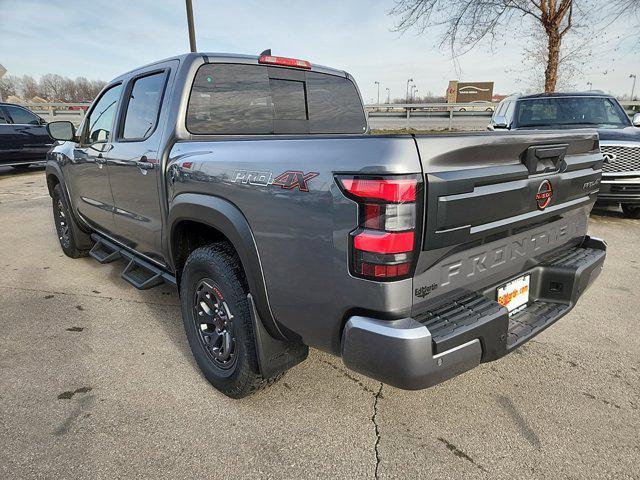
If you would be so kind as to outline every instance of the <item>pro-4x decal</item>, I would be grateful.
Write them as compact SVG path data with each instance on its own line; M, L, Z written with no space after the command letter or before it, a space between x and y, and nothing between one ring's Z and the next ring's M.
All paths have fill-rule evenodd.
M297 188L301 191L305 192L309 192L307 182L320 174L317 172L311 172L306 174L301 171L291 171L291 170L283 173L274 179L273 184L280 186L284 189L290 189Z
M235 170L232 177L232 182L260 186L264 186L275 185L287 190L298 189L303 192L309 192L308 182L320 173L314 172L305 173L302 171L289 170L275 177L272 172L263 171Z

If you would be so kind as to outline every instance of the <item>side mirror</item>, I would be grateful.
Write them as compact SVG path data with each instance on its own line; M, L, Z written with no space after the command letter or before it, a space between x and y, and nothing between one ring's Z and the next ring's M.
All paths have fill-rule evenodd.
M502 116L497 116L492 119L491 125L492 125L494 129L508 129L510 128L507 122L507 121L506 117Z
M63 141L72 141L76 139L76 133L74 125L68 121L55 121L47 124L47 130L49 134L53 139Z
M640 113L635 113L633 117L632 118L632 124L636 127L640 127Z

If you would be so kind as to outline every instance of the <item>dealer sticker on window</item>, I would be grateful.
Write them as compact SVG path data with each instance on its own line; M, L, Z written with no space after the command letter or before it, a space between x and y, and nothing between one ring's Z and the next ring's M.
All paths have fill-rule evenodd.
M529 297L530 275L525 275L509 282L502 286L497 288L497 300L499 304L507 308L510 314L516 313L518 311L523 309L529 301Z

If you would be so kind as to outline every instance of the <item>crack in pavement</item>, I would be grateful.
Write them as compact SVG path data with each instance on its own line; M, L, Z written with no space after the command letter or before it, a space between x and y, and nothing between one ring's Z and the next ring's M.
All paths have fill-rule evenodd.
M379 387L377 391L370 388L357 378L351 374L348 370L335 365L331 362L323 359L319 359L320 362L329 366L346 378L357 384L364 391L372 394L374 402L373 405L373 413L371 419L374 426L374 430L376 438L374 446L375 459L376 461L374 472L374 478L378 479L378 472L381 460L380 456L379 447L381 436L379 426L377 422L378 404L379 399L384 397L382 395L383 383L379 382Z
M382 395L383 383L381 382L378 392L374 395L373 414L371 420L374 425L376 439L374 447L376 462L374 473L374 478L377 479L378 477L378 470L381 462L379 448L381 437L377 420L378 406L378 402Z
M325 364L329 366L341 374L348 379L359 385L364 391L376 395L375 391L365 385L364 383L354 376L350 374L348 370L339 367L339 366L335 365L331 362L320 358L320 362Z
M28 292L74 296L80 296L92 298L98 298L113 301L117 301L140 304L170 307L171 306L179 306L179 304L163 303L128 299L85 293L76 293L57 291L49 290L35 289L5 285L0 285L0 288L11 290L15 290ZM48 296L44 298L52 298L52 296Z

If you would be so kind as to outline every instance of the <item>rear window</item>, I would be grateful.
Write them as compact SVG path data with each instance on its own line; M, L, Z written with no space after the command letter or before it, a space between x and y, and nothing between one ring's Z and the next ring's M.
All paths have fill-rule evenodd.
M347 78L311 72L258 65L208 64L202 66L196 74L189 101L186 120L187 129L194 134L297 134L363 133L366 129L366 121L360 99L354 84Z

